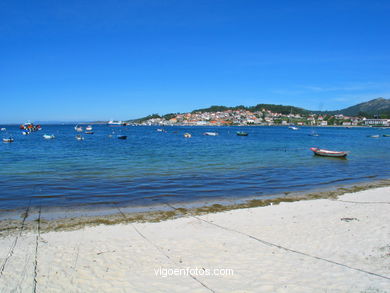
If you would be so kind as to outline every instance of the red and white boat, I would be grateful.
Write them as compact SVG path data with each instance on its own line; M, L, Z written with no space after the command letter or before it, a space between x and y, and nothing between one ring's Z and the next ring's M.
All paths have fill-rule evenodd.
M335 151L327 150L313 147L309 149L314 152L314 154L319 156L334 157L346 157L348 153L349 152L343 151Z

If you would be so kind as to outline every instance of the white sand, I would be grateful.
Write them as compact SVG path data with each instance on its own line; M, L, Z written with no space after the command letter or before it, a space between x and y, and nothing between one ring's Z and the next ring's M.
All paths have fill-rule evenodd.
M390 187L385 187L341 196L338 200L316 200L288 203L272 206L238 210L196 217L189 217L157 223L142 223L108 226L87 227L82 230L39 234L30 232L0 239L0 292L301 292L390 292ZM189 275L161 277L154 274L159 268L166 269L182 268L201 269L233 269L235 274L228 276L213 276ZM357 218L347 222L341 218Z

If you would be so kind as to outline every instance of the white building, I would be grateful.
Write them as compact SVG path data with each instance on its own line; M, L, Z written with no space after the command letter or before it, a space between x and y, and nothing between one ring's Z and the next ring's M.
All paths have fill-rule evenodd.
M364 121L365 125L370 126L390 126L390 119L367 119Z

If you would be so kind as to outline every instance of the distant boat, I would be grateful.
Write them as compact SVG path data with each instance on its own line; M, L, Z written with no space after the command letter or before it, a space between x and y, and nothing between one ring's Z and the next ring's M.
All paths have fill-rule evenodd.
M220 135L216 132L206 132L204 133L203 134L203 135L208 136L216 136Z
M31 132L26 130L24 131L22 131L22 135L27 135L31 134Z
M53 139L56 137L53 135L44 134L43 137L43 138L48 140Z
M2 131L6 131L6 128L1 128L0 130Z
M126 140L127 138L127 136L125 135L118 135L117 138L122 140Z
M186 138L190 138L193 136L189 133L185 133L184 136Z
M110 120L107 124L110 126L124 126L125 124L124 122L120 121Z
M311 134L308 135L311 136L318 137L319 135L317 132L313 131L312 130Z
M84 137L80 135L76 135L75 139L76 137L76 140L80 141L85 139L84 138Z
M7 138L4 138L2 139L4 143L10 143L14 142L14 139L11 137Z
M83 130L83 128L81 126L77 125L74 127L75 131L80 132L84 131Z
M367 137L374 138L379 138L380 135L370 135Z
M390 134L383 134L383 137L390 137Z
M248 136L248 133L240 131L235 133L237 134L235 135L240 136Z
M30 122L26 122L25 124L20 125L20 127L19 128L23 130L28 130L26 131L33 132L38 131L42 129L40 125L34 125L34 124Z
M85 134L94 134L94 132L92 131L86 131Z
M92 131L92 129L93 129L91 125L89 125L84 129L87 131Z
M349 152L341 151L334 151L322 149L312 147L312 148L309 149L314 152L314 154L319 156L334 157L346 157L348 153Z
M157 129L157 132L164 132L164 130L162 129Z
M299 130L299 128L295 126L289 126L289 129L294 130Z

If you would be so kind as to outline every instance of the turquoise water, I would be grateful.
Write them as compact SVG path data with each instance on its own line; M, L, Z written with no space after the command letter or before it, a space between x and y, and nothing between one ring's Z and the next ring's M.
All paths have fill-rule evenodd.
M294 191L303 191L343 184L348 184L390 177L390 137L382 137L382 133L390 134L390 129L358 128L316 128L319 137L309 136L313 129L306 126L295 132L285 127L165 127L166 133L156 131L157 127L128 126L122 127L94 126L94 135L84 134L85 141L76 141L73 125L48 125L38 132L23 136L17 126L8 126L3 136L14 135L15 143L0 144L0 210L9 210L31 206L53 207L110 205L114 204L126 206L184 202L211 199L237 199L245 197L277 194ZM336 150L346 150L351 152L347 160L312 156L310 146ZM42 134L55 134L56 140L44 140ZM215 137L201 135L207 131L215 131L220 134ZM247 137L236 136L236 130L250 133ZM117 134L128 135L128 140L115 139ZM186 132L192 133L192 138L186 139L182 136ZM380 138L368 138L373 134L381 134ZM108 136L115 132L113 137Z

